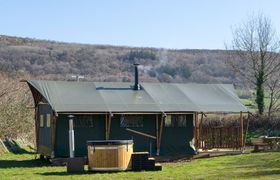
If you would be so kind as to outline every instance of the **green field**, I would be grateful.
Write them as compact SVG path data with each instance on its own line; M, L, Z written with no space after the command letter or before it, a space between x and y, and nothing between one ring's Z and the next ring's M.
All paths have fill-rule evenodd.
M33 154L21 154L17 155L9 153L0 155L0 179L76 179L150 179L224 179L280 179L280 152L271 152L269 153L256 153L218 157L205 159L199 159L188 162L167 163L163 163L163 171L153 172L132 172L110 173L88 173L79 175L67 174L66 171L66 167L53 167L49 164L35 159Z
M257 112L257 105L255 101L255 90L251 89L252 90L242 89L238 89L240 88L236 89L236 92L240 99L243 105L244 105L248 108L250 112L254 113ZM266 107L267 108L270 102L269 92L265 92L264 102Z

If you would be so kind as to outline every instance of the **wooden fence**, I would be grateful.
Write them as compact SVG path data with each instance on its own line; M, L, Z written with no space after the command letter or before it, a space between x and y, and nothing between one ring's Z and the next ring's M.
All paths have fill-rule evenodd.
M216 148L222 148L239 149L244 148L244 142L246 138L248 130L250 119L254 118L253 114L249 113L243 117L244 115L241 111L240 114L236 116L230 116L226 117L224 116L222 120L208 119L206 114L202 113L200 115L200 119L198 113L195 114L194 121L194 130L193 128L195 148L205 150Z
M222 126L214 127L205 127L201 126L203 127L196 127L196 134L197 136L195 144L198 149L204 149L202 150L217 148L230 148L237 149L242 147L242 143L240 140L241 134L240 130L240 126L232 126L226 127Z

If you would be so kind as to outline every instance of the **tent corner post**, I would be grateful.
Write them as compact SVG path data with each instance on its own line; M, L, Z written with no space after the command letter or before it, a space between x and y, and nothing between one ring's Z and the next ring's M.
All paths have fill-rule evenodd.
M108 120L108 116L106 113L105 115L105 140L108 140L108 121L107 118Z
M156 114L156 146L157 150L156 148L157 152L156 150L156 155L159 155L158 147L159 139L159 125L158 118L158 114Z
M240 111L240 146L242 151L244 147L244 137L243 122L243 113L244 112Z
M108 113L108 125L107 129L108 127L108 131L107 134L108 132L107 136L107 140L111 139L110 138L111 124L111 120L113 116L114 115L110 113L109 115Z
M56 139L56 127L57 117L55 112L53 112L51 118L51 130L52 144L51 142L52 146L52 152L51 156L53 159L55 155Z
M194 112L193 117L193 136L194 146L197 150L198 146L199 134L197 130L198 128L197 129L198 123L198 112Z

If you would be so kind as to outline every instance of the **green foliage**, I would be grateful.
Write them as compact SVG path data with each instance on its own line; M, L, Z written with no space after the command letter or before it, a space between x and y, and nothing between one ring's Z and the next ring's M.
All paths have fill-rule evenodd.
M253 138L257 138L263 135L267 135L267 132L263 130L256 130L254 131L248 131L247 134L245 141L245 144L251 144L251 139Z
M251 99L253 97L252 92L252 90L244 89L237 89L236 91L238 96L240 97L238 98L245 99Z
M264 101L264 74L262 70L257 78L256 89L256 102L258 107L258 111L260 115L262 115L264 111L265 106Z
M182 76L183 78L188 79L191 75L191 71L189 67L189 66L186 65L186 64L182 64L184 65L178 67L178 75Z

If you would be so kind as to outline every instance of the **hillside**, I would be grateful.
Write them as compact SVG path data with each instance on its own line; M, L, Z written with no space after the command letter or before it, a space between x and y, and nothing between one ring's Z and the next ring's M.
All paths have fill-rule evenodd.
M141 81L180 82L218 83L231 83L236 82L235 75L225 66L226 51L220 50L182 50L126 47L98 45L91 45L71 43L65 43L52 41L6 36L1 35L0 38L0 71L11 74L20 73L31 75L33 77L43 79L71 79L71 74L80 74L85 76L86 80L99 81L132 81L133 70L132 65L135 61L143 65L140 75Z
M232 72L226 67L225 62L227 55L226 51L216 50L177 50L167 49L145 48L120 47L114 46L90 45L58 42L6 36L0 36L0 79L1 83L0 90L0 138L10 137L15 139L19 138L34 142L34 131L28 131L34 128L34 117L33 100L29 89L26 83L19 83L20 79L50 79L71 80L71 75L76 74L85 75L85 80L96 81L133 81L133 63L137 62L141 64L140 81L151 82L187 82L210 83L236 83L237 80Z

